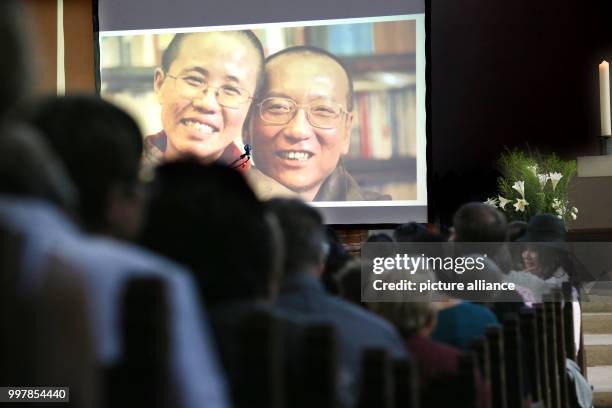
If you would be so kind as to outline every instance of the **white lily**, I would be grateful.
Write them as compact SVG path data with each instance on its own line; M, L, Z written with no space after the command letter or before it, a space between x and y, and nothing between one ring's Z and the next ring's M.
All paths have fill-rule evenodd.
M561 179L564 176L560 173L556 172L552 173L549 173L548 176L552 183L553 191L554 191L558 183Z
M537 164L532 164L534 165L527 166L527 169L531 171L534 175L538 176L537 171L538 171L538 167Z
M521 196L523 198L525 197L524 192L524 181L517 181L513 184L512 188L518 192Z
M562 203L560 199L558 198L554 198L551 205L552 205L552 208L556 210L559 209L562 205Z
M505 206L512 201L510 200L505 198L500 195L499 197L498 195L499 204L499 208L502 208L500 209L505 210Z
M572 207L570 214L572 219L575 220L577 219L578 209L576 207Z
M549 179L549 176L546 174L537 174L538 179L541 187L543 190L546 184Z
M517 212L523 212L525 211L525 207L529 205L529 204L526 200L521 198L522 199L517 199L515 204L513 204Z
M483 202L486 204L495 207L497 207L497 199L495 198L488 198L486 202Z

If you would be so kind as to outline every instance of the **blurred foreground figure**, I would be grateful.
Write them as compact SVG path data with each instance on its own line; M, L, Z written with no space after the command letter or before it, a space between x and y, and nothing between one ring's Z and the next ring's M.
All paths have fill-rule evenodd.
M71 307L63 307L53 318L70 322L73 314L84 313L86 332L79 335L84 338L88 336L92 339L92 354L97 368L106 369L112 367L122 360L120 321L122 295L128 281L132 278L142 276L157 276L166 284L169 293L170 335L172 340L169 353L171 381L181 399L176 404L181 407L226 406L223 378L219 371L207 332L206 320L200 309L200 303L192 282L186 272L176 265L151 253L108 238L87 236L80 232L64 210L74 208L74 192L66 175L40 137L32 130L25 127L5 127L0 142L0 226L21 242L18 274L14 277L17 297L29 307L34 307L47 293L48 284L53 283L54 293L68 292L76 294L65 298L83 299L84 305L76 301ZM75 339L66 334L66 339L52 343L69 347ZM83 379L88 373L78 373L70 378ZM34 369L49 369L50 365L39 367L35 364ZM59 355L70 355L68 351Z
M234 407L266 406L257 397L259 391L252 388L266 375L265 367L255 367L252 360L255 356L245 348L243 326L254 319L255 314L273 317L282 324L284 331L295 331L290 317L278 314L269 305L277 291L279 266L276 251L280 245L273 221L239 172L220 165L206 166L192 160L165 163L157 168L155 181L152 186L150 206L143 233L143 242L147 247L189 267L207 304L223 365L228 374ZM255 353L265 355L266 342L257 336L251 340L264 343ZM290 343L284 353L289 353L294 343ZM275 353L282 356L283 352L276 348ZM283 391L275 388L272 392Z
M78 190L81 199L79 217L85 230L92 233L127 239L134 238L140 226L144 199L138 184L139 161L143 147L142 136L136 123L128 114L113 105L94 96L83 95L44 99L36 107L32 115L32 122L41 132L60 159Z
M27 25L21 3L13 0L3 0L0 4L0 31L2 58L0 58L0 121L24 100L28 96L31 76L30 69L32 65L28 58L27 36L23 30Z

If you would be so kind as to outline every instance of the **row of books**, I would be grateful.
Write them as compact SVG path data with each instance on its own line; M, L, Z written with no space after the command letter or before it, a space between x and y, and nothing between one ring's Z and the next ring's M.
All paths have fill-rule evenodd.
M407 54L415 52L416 42L416 24L414 20L376 23L340 24L334 25L284 28L276 27L257 29L253 31L261 40L267 53L270 54L286 47L297 45L310 45L325 49L335 54L342 56L385 54ZM156 66L159 62L161 54L174 34L165 34L157 35L145 34L116 37L103 37L101 40L102 68L125 66L141 67L146 66Z
M393 54L414 53L416 46L416 20L406 20L393 22L375 23L341 24L337 25L305 27L305 36L307 44L325 49L337 55L345 56L354 55Z
M407 88L357 93L354 102L354 114L349 157L354 158L383 160L402 157L411 157L416 156L416 122L417 114L416 91L415 87L407 87Z

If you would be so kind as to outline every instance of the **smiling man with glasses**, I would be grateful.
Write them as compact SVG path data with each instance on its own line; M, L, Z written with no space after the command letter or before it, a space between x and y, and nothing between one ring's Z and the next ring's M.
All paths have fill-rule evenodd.
M157 134L147 137L145 141L145 165L154 165L164 161L193 156L203 163L219 161L226 164L234 162L242 153L233 141L242 136L242 129L252 101L257 92L263 69L263 49L258 39L251 31L235 31L177 34L163 53L161 66L155 71L154 84L155 94L161 106L161 119L163 130Z
M252 140L255 163L258 170L308 201L352 201L390 199L377 193L363 191L342 164L341 158L348 153L353 115L353 86L348 71L334 55L315 47L299 46L285 49L267 58L265 67L264 84L261 95L252 114L249 134Z

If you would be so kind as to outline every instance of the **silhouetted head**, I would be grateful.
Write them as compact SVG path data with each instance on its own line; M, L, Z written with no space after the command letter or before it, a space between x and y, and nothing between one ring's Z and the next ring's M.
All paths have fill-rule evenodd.
M285 250L284 274L288 275L300 273L321 273L329 250L325 235L325 231L320 214L313 208L298 199L289 199L279 198L268 201L267 206L278 219L284 238Z
M206 302L211 305L233 300L269 299L278 278L276 270L274 240L269 216L244 179L237 171L218 165L205 166L195 161L177 161L166 163L156 169L156 177L151 187L149 208L142 237L143 244L151 249L191 268Z
M54 204L72 214L77 206L77 195L74 188L59 161L36 130L27 126L6 123L0 126L0 194L24 198L37 199Z
M45 99L36 106L32 115L32 122L40 131L60 159L78 190L81 200L81 219L86 229L93 232L107 234L123 238L133 238L140 226L143 201L138 186L138 175L143 146L141 133L136 123L128 114L117 107L97 97L81 95Z
M31 66L28 56L28 41L23 29L27 25L21 3L14 0L2 0L0 4L0 37L2 41L2 58L0 58L0 119L23 100L30 88Z
M472 202L463 205L458 209L453 218L454 236L454 240L460 242L504 242L506 239L506 227L507 223L504 215L494 207L480 202Z

